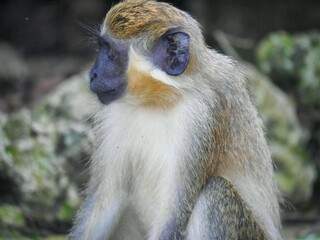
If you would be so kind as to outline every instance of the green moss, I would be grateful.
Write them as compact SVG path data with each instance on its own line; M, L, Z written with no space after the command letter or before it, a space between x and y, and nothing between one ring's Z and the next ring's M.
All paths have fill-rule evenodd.
M57 236L51 236L44 239L46 240L65 240L66 238L66 236L61 236L55 235Z
M75 210L74 206L71 205L67 202L65 202L60 208L58 215L58 219L62 221L71 221L73 218L75 211Z
M10 116L9 120L6 123L3 128L3 129L5 133L9 138L10 139L14 140L21 139L25 137L29 137L30 136L31 128L31 119L30 112L23 110Z
M297 240L320 240L320 236L319 235L311 234L309 235L308 235L304 237L301 237Z
M16 147L15 147L11 145L10 146L6 146L5 149L6 154L12 158L15 159L18 157L19 153L19 152Z
M30 235L26 236L19 232L19 231L12 229L1 229L0 227L0 240L40 240L65 240L66 238L66 236L60 235L46 236L42 236L35 234Z
M18 207L10 205L3 205L1 206L0 207L0 222L4 225L22 226L25 224L25 220L23 215L21 211Z

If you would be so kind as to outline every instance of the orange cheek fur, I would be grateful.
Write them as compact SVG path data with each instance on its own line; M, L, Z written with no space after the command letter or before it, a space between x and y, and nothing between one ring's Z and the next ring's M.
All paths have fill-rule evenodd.
M130 95L142 105L146 107L160 108L165 109L171 108L176 105L179 100L181 96L179 92L174 88L155 79L151 76L138 70L131 66L128 71L128 88Z

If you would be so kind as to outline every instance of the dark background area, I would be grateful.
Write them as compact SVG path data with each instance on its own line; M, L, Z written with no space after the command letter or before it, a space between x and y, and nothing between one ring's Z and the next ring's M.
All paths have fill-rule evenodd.
M7 111L13 111L33 102L56 86L67 77L78 72L89 63L93 61L95 52L92 44L88 41L90 34L84 25L94 28L98 28L109 8L119 1L95 0L2 0L0 4L0 42L8 43L25 59L30 71L29 80L23 84L0 84L0 93L5 99L0 99L0 110ZM220 45L215 41L214 32L220 30L234 38L242 39L236 42L240 44L242 49L242 57L250 61L255 62L255 48L261 39L273 31L283 30L293 33L320 28L320 4L316 1L297 1L289 0L279 1L275 0L267 1L242 0L238 1L224 0L213 1L209 0L185 1L167 1L180 8L187 11L198 20L203 27L203 31L209 45L221 52ZM13 94L15 99L10 96L8 102L6 97Z
M97 26L103 19L110 6L119 1L86 0L1 0L0 11L0 37L2 41L8 41L16 47L24 54L28 56L38 54L84 54L83 56L91 52L88 46L81 41L86 35L86 31L78 24L81 23L92 26ZM318 1L302 1L284 0L280 1L274 0L267 1L241 0L222 0L216 1L204 0L192 1L167 1L178 7L191 13L202 25L209 44L214 45L212 37L212 32L217 29L220 29L235 36L250 39L257 42L264 37L270 32L278 30L285 30L291 33L320 28L320 5Z

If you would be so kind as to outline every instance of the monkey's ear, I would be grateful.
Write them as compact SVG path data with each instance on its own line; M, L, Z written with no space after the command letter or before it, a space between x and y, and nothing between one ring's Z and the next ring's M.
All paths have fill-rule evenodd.
M170 30L161 37L155 45L153 50L154 58L154 63L158 66L169 75L176 76L181 75L185 70L189 62L190 56L189 46L190 44L190 37L187 33L175 30Z

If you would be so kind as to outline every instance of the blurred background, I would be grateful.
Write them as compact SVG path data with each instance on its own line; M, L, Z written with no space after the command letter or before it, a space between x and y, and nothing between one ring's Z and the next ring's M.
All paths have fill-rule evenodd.
M72 218L82 198L82 192L88 177L85 167L91 153L94 136L91 129L90 96L87 85L87 71L93 62L95 54L95 45L90 42L90 30L98 27L111 5L119 1L95 0L1 0L0 5L0 239L64 239L71 225ZM277 181L285 199L283 205L284 239L320 239L320 53L320 3L316 1L271 0L267 1L255 0L183 0L167 2L187 11L201 23L207 43L213 48L236 59L247 69L249 85L255 93L255 100L265 124L270 147L275 163Z

